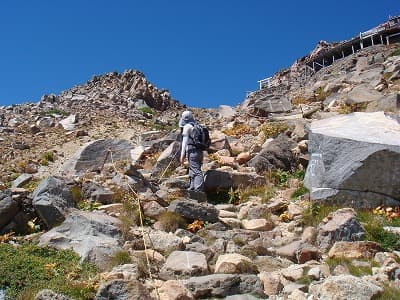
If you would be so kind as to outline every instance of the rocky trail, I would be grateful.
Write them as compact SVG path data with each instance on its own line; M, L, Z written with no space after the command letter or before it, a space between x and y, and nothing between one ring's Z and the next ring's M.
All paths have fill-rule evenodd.
M187 170L180 165L175 154L180 146L178 119L185 107L163 90L154 87L141 72L131 70L98 76L59 95L45 95L39 102L0 108L1 187L0 204L0 298L33 299L332 299L397 299L400 281L400 127L399 123L400 53L398 45L371 47L338 61L301 83L295 80L301 61L272 77L282 88L264 89L251 94L239 107L222 106L217 109L190 108L197 119L209 127L212 142L204 161L205 193L187 191ZM95 271L86 277L83 264L72 271L61 271L62 262L56 260L40 265L38 273L51 274L46 285L35 277L14 280L18 268L7 255L16 249L24 249L26 243L43 249L72 250L82 263L91 263ZM61 275L69 288L53 284L52 278Z

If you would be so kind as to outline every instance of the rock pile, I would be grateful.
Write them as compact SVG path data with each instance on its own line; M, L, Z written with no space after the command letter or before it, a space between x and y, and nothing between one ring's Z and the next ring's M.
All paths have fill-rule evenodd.
M147 82L141 72L133 71L96 76L85 85L75 87L57 96L44 96L40 103L0 109L4 167L11 175L3 176L0 195L0 234L12 232L20 234L35 233L25 238L39 240L40 246L74 250L82 260L96 264L100 273L95 299L203 299L216 298L237 299L373 299L383 294L388 287L396 288L400 282L400 253L386 244L368 240L371 224L362 223L358 208L370 208L382 204L399 206L399 119L396 90L399 85L395 75L400 65L400 55L390 55L394 49L371 48L319 71L306 83L290 83L296 67L276 75L287 79L283 88L267 95L253 94L245 105L253 112L271 118L261 118L235 108L223 106L218 109L193 109L196 116L209 127L212 142L203 164L206 193L187 191L187 170L179 164L176 154L180 150L179 131L174 125L180 113L167 91L159 91ZM37 296L37 300L49 297L68 298L44 289ZM315 220L327 206L333 211L320 220ZM116 256L130 258L113 266ZM47 149L56 145L61 146L48 154ZM387 112L363 112L377 110L383 107ZM14 238L11 242L18 244L21 238ZM70 115L59 115L66 110ZM353 110L364 110L349 114Z

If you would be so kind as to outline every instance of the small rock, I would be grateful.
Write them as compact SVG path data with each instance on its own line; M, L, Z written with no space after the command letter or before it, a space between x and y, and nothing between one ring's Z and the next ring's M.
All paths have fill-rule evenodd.
M251 159L251 154L248 152L243 152L239 154L238 154L236 158L236 160L239 164L243 164L247 162Z
M274 225L273 224L273 223L268 221L265 219L255 219L249 220L243 219L242 222L243 228L248 230L263 231L267 231L272 229Z
M12 183L12 188L16 188L21 187L26 184L30 181L32 180L33 176L30 174L28 174L24 173L17 177Z
M302 278L303 277L304 269L302 266L298 265L292 265L285 269L281 270L281 274L287 279L294 282Z
M194 298L191 292L183 285L181 281L173 280L169 280L165 282L164 282L160 288L158 290L159 295L160 299L167 300L193 300Z
M160 271L160 277L165 280L175 279L196 276L208 275L208 268L206 258L204 254L195 252L187 251L173 251L168 257L165 264Z
M215 273L235 274L235 273L239 274L244 273L252 273L257 272L257 268L249 258L240 254L234 253L229 254L225 254L218 256L218 258L215 267Z
M280 278L281 277L279 272L262 272L258 274L258 275L264 285L264 293L269 296L275 295L279 294L282 290L283 289L283 285Z
M381 246L377 243L369 241L359 241L355 242L336 242L333 246L328 253L329 257L342 258L354 259L367 258L372 258L378 252L383 250Z

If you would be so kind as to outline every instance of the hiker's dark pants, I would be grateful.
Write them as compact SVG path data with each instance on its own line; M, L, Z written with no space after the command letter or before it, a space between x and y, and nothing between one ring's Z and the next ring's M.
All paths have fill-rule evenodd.
M190 186L189 189L197 191L203 191L204 183L204 179L203 174L201 168L203 160L203 152L199 150L194 149L188 151L189 171Z

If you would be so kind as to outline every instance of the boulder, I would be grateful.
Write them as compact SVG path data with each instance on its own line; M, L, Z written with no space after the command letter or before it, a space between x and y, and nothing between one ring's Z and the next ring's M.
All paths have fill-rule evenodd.
M354 210L350 208L345 208L337 210L336 212L330 214L323 223L319 224L318 228L317 243L321 248L326 250L336 242L339 241L350 241L361 240L365 233L364 229L358 221Z
M194 298L190 291L186 288L184 286L181 281L173 280L169 280L165 282L164 282L158 290L158 292L160 299L169 300L194 300Z
M56 177L48 177L40 183L38 187L34 191L32 195L32 204L37 213L49 229L59 224L65 220L65 217L68 213L68 208L73 208L75 204L71 190L71 188L67 185L63 179Z
M210 135L211 143L209 149L210 152L215 152L221 150L228 150L231 155L232 152L231 147L228 139L226 135L223 133L219 131L214 131L210 133Z
M88 171L100 171L103 167L105 163L115 162L123 160L126 161L131 161L131 157L130 152L133 147L127 140L109 139L102 139L90 142L83 146L73 157L73 158L64 165L64 172L66 176L80 175Z
M168 257L164 265L160 271L160 278L164 280L178 279L187 278L194 276L200 276L209 274L208 267L205 255L204 254L190 251L173 251Z
M258 254L263 256L257 256L253 261L257 266L259 271L262 272L266 272L268 273L280 270L280 269L285 268L293 264L293 262L287 259L277 256L276 257L267 255L267 251L263 251L265 252Z
M155 219L161 214L167 210L156 201L149 201L147 202L142 203L142 207L144 215L151 218Z
M105 267L108 261L116 252L121 250L118 240L120 236L120 232L118 228L120 225L120 220L99 212L93 212L73 210L61 225L52 229L41 236L39 241L39 245L53 247L57 249L71 249L81 257L81 261L89 261L94 263L101 269Z
M388 112L388 111L392 112L396 112L400 110L400 94L394 94L383 97L382 99L381 99L374 101L369 102L366 109L366 112L372 112L383 111Z
M260 174L264 173L265 171L278 169L285 170L290 170L294 165L294 158L293 154L291 150L296 147L296 143L285 135L281 133L277 138L270 142L263 148L261 152L248 162L248 165L255 168L256 172Z
M308 261L314 260L318 260L321 258L321 254L318 248L312 245L306 243L301 245L299 249L296 250L296 257L297 261L299 264L303 264Z
M231 119L236 115L237 111L233 107L226 105L220 105L217 110L219 117L226 119Z
M247 162L251 159L251 154L248 152L242 152L238 154L236 158L237 163L242 164L246 163Z
M400 124L395 120L385 116L383 112L375 113L355 113L347 115L343 115L323 120L315 121L311 124L309 138L309 152L312 153L310 162L307 168L305 179L305 186L311 191L310 196L313 201L328 201L333 204L358 208L374 208L381 204L388 206L400 206Z
M242 224L244 229L250 230L261 231L266 231L271 230L274 226L273 222L271 221L266 220L265 218L260 218L262 219L254 219L248 220L246 219L242 220Z
M303 244L303 242L301 241L294 241L292 242L276 249L276 253L278 256L286 258L291 260L295 262L297 262L296 252L297 253Z
M17 177L12 183L12 188L16 188L21 187L27 183L32 180L33 176L34 175L24 173Z
M127 191L131 191L131 188L135 191L139 192L145 190L149 184L147 180L145 179L143 175L138 172L137 172L136 176L132 176L124 175L120 173L118 173L112 178L112 182L116 185Z
M211 259L214 256L215 252L209 247L199 242L192 242L185 245L185 250L187 251L191 251L201 253L205 255L207 261Z
M374 299L383 293L383 289L372 282L368 280L357 277L350 275L340 275L338 276L331 276L321 283L312 283L309 288L309 292L318 299L329 299L333 300L348 299L367 300Z
M5 193L1 192L0 193L0 229L1 229L11 221L18 212L19 210L19 206L17 202L10 197L12 196Z
M281 275L288 280L293 281L293 282L296 281L300 280L303 276L304 272L304 266L302 265L298 265L294 264L282 270L281 271Z
M113 280L102 284L99 288L96 295L95 300L107 300L111 299L126 300L138 299L149 300L153 300L149 293L143 284L137 280L126 280L116 279L118 280Z
M377 252L383 251L382 247L378 243L369 241L365 241L349 242L344 241L340 242L336 242L333 246L328 253L329 257L339 258L356 259L369 259L374 257Z
M214 223L218 221L218 211L213 205L206 203L198 203L197 201L180 198L182 199L177 199L171 202L168 208L168 211L174 212L188 219L193 220L197 220L206 221Z
M254 114L261 116L267 116L271 113L280 113L290 111L292 107L291 103L288 97L284 95L280 95L270 94L265 95L261 93L250 94L243 104L243 108L250 111Z
M66 118L62 120L59 122L65 130L70 131L74 130L75 128L75 124L77 123L77 119L76 115L72 115L74 114L70 115Z
M119 265L115 266L110 272L104 273L101 274L102 279L108 281L116 279L132 280L136 280L143 276L143 275L138 262L134 262L134 263Z
M150 228L146 228L145 231L144 238L147 245L151 245L152 249L164 255L176 250L184 250L184 245L182 239L174 234L159 230L155 230ZM142 230L138 228L135 228L130 230L129 234L132 236L132 244L133 242L132 249L144 249L143 239L143 235Z
M190 290L195 298L200 298L225 297L231 295L244 294L249 293L258 296L263 296L263 285L260 279L255 275L220 274L212 274L214 275L209 275L197 277L193 277L187 280L182 281L185 287Z
M168 170L166 169L172 170L176 169L180 164L179 160L181 145L181 143L176 141L172 143L161 153L161 154L158 158L154 166L153 167L151 172L153 177L163 177Z
M253 263L251 259L247 257L240 254L234 253L229 253L218 256L215 267L215 273L235 274L252 273L257 273L257 267Z
M348 95L346 100L346 104L354 104L368 102L375 101L381 98L382 98L382 94L373 89L366 84L360 84L362 85L357 85Z
M264 287L264 293L268 296L276 295L280 293L283 289L283 285L281 281L281 277L280 272L262 272L258 274L258 276L263 283Z
M230 171L219 169L215 170L208 170L205 174L204 189L209 192L222 191L220 190L228 191L232 189L236 190L237 189L241 188L243 189L247 187L252 186L262 185L266 184L266 180L264 176L261 176L255 173L249 172L244 172Z
M229 190L232 188L233 184L233 179L232 181L231 173L225 171L219 170L207 170L209 171L205 172L204 187L205 191Z

